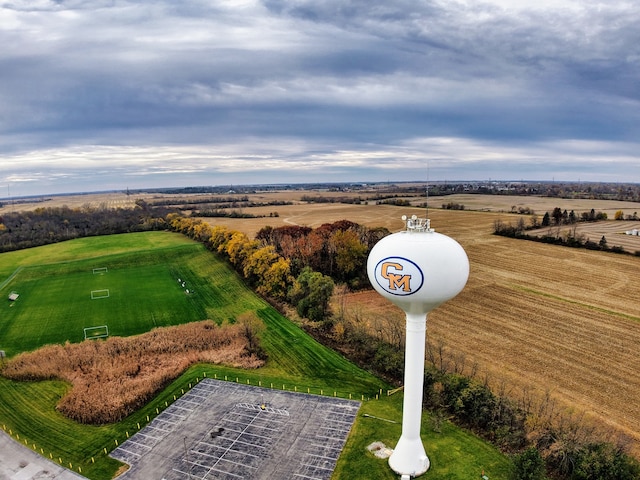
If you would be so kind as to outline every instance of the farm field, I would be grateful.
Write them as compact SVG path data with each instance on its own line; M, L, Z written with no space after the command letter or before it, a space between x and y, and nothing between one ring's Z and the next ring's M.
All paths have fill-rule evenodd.
M468 368L476 363L479 375L487 376L495 386L505 385L515 398L520 398L524 393L548 394L565 409L584 413L596 423L629 438L633 453L640 457L640 403L634 400L640 397L640 306L638 279L640 271L640 257L573 249L492 235L494 221L516 222L520 215L484 210L479 204L477 211L455 211L432 209L428 213L436 231L451 236L462 244L470 259L471 271L468 283L462 293L430 314L427 330L430 342L444 346L452 358L463 359ZM274 226L296 224L316 227L323 223L346 219L371 227L384 226L394 232L402 229L401 215L415 213L423 217L425 210L392 206L313 204L280 207L280 218L238 219L210 219L211 224L223 224L251 235L267 224ZM346 305L360 315L367 311L371 319L387 312L390 317L399 318L399 310L375 293L356 293L347 297ZM603 211L620 209L605 202L562 200L563 207L580 212L584 206ZM550 208L558 204L559 199L548 199ZM487 205L485 210L493 209L496 205Z
M573 236L577 238L581 236L594 242L598 243L602 237L605 237L609 248L616 247L622 247L626 252L633 253L640 250L640 236L636 235L629 235L625 232L640 229L640 221L624 221L607 220L592 223L588 222L572 225L567 225L529 230L525 233L534 236L550 235L563 237L569 233Z
M316 342L245 287L236 275L212 255L181 235L164 232L144 233L87 238L0 255L0 271L7 273L0 295L18 286L23 293L11 308L17 308L20 301L36 302L30 296L29 283L42 276L43 282L36 290L76 290L84 297L93 286L91 282L102 282L122 269L123 277L117 281L127 282L126 276L143 271L149 294L156 288L173 289L175 269L181 269L179 274L193 282L201 276L207 279L214 298L234 297L232 302L218 302L214 309L219 318L228 318L251 309L265 322L266 330L262 335L262 344L270 357L266 366L254 371L244 371L222 366L196 365L162 392L149 404L119 423L101 426L84 426L71 421L55 410L55 405L68 388L62 381L14 382L0 377L0 424L7 433L18 434L20 442L53 455L76 470L81 467L83 475L97 479L111 478L120 465L103 453L122 442L176 398L204 376L222 378L246 384L281 385L283 389L309 389L312 393L331 392L344 399L351 394L366 396L363 412L399 421L401 417L401 396L384 397L377 401L372 399L384 383L350 363L339 355ZM435 480L466 478L466 473L484 468L492 472L492 478L506 480L510 463L507 458L472 435L447 424L444 435L432 435L427 444L434 464L431 477ZM353 478L352 471L372 473L376 478L394 478L385 462L363 454L362 446L380 438L390 444L399 437L399 425L359 418L347 445L345 458L339 461L335 478ZM47 340L65 342L69 332L81 331L87 317L67 316L80 322L73 327L69 321L64 329L53 328L57 336ZM131 318L122 324L124 335L136 329L150 329L149 314L140 323ZM13 351L33 348L46 340L41 338L36 341L18 344ZM167 295L169 304L176 302L189 308L190 303L182 304L183 294ZM0 346L10 345L6 332L0 332ZM151 259L155 255L159 265L166 261L169 267L156 269ZM197 313L209 305L205 300L191 309ZM20 320L26 328L32 318L24 315ZM106 267L108 272L93 274L93 268ZM207 289L203 284L195 291L202 297ZM429 419L425 415L423 432L428 432ZM57 284L66 277L68 289ZM106 302L111 296L92 302ZM175 321L187 321L185 315ZM55 294L48 301L57 302ZM55 303L51 308L65 308Z

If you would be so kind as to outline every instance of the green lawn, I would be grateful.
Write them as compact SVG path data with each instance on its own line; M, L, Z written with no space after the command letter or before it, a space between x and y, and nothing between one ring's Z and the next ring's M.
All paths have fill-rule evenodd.
M483 471L492 480L508 480L512 462L494 448L468 432L458 428L446 421L440 425L439 431L434 430L430 416L425 412L422 419L421 435L426 452L432 465L422 479L428 480L455 480L480 479ZM402 416L402 393L397 393L389 397L383 395L380 399L363 403L359 416L342 454L334 475L335 479L355 478L360 479L392 480L399 478L389 468L387 459L378 459L365 448L375 441L380 441L392 448L400 437Z
M24 351L32 350L45 344L82 341L84 337L84 328L107 325L110 335L125 336L146 332L154 327L180 324L203 319L212 319L218 322L234 318L245 310L255 310L265 305L235 275L225 263L219 261L201 245L193 242L184 242L183 237L164 233L176 242L171 243L164 239L156 249L150 249L147 242L134 243L125 235L95 238L100 242L95 250L85 247L86 239L67 242L68 248L39 247L49 251L46 259L48 263L30 265L22 258L12 254L6 261L0 254L0 271L11 270L4 265L20 260L20 267L5 280L0 295L5 298L14 291L20 295L16 302L3 301L0 305L0 349L4 349L8 356ZM108 268L105 273L93 273L93 268ZM45 261L41 255L35 254L31 261ZM76 260L68 260L69 251L74 252ZM60 262L54 263L54 258L63 258ZM104 239L111 240L112 249ZM144 236L134 234L139 239Z
M130 335L146 331L157 325L170 325L208 318L218 321L234 318L247 310L255 312L268 326L262 335L262 344L270 358L262 369L250 371L207 365L195 365L142 409L119 423L100 427L80 425L61 416L55 409L56 403L69 387L61 382L13 382L0 377L0 426L22 443L91 478L110 479L121 465L104 454L145 424L197 381L206 376L277 388L359 399L365 398L361 412L401 420L401 396L375 398L384 383L318 343L252 292L227 265L200 245L176 234L160 232L79 239L54 245L0 255L0 295L5 298L11 290L20 293L19 300L0 304L0 347L10 355L48 343L82 340L84 327L108 324L110 335ZM428 434L429 426L425 422L425 445L433 464L428 477L435 480L475 478L484 467L491 478L506 480L509 460L471 435L447 424L439 435ZM399 437L399 424L391 424L360 416L334 475L335 479L394 478L387 465L366 452L364 447L375 440L382 440L392 447ZM91 291L109 289L109 297L91 300ZM107 267L107 273L93 274L93 268ZM184 281L192 293L187 295L177 278Z

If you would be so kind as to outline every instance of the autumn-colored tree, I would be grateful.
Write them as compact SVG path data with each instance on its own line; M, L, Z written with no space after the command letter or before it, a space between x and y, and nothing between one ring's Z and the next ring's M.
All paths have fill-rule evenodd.
M275 251L275 247L268 245L263 247L253 250L244 263L243 274L251 283L257 284L274 262L278 260L279 256Z
M285 225L285 226L274 228L270 226L263 227L256 235L256 239L268 244L274 245L280 254L280 243L286 238L296 239L307 235L312 231L311 227L292 225Z
M167 216L167 222L172 229L179 232L184 233L183 225L185 224L187 219L181 215L177 213L172 213Z
M330 238L329 243L335 259L336 277L341 280L347 280L353 277L354 273L364 270L366 270L365 266L367 251L367 247L361 243L356 232L352 230L338 230Z
M367 251L370 251L376 243L377 243L383 238L387 236L391 233L386 227L377 227L373 228L362 229L360 241L367 246Z
M211 250L221 252L225 250L227 242L230 240L234 232L229 230L226 226L214 226L211 230L209 239L206 243L207 247Z
M244 267L246 261L259 246L259 241L251 240L244 233L238 232L234 232L229 240L226 244L226 248L224 250L228 257L231 264L239 271L243 271ZM218 249L220 252L220 247Z
M258 288L259 292L279 300L285 299L288 291L294 281L294 280L290 272L290 264L288 260L281 257L279 257L277 261L273 263L265 273L261 283Z
M290 261L293 269L296 273L300 272L304 266L309 266L304 262L308 261L302 251L307 242L306 241L306 237L296 237L286 236L281 239L278 251L282 256Z
M331 269L327 267L327 263L332 260L328 258L329 254L326 245L326 239L321 232L315 230L303 238L298 239L299 248L301 257L301 264L314 270L324 273L328 273Z
M193 225L192 230L192 238L200 242L204 242L208 240L211 236L212 232L212 227L208 224L202 221L198 221Z
M291 275L298 276L306 266L342 282L346 282L353 286L366 282L366 274L363 264L363 260L369 250L382 238L390 233L386 228L376 228L370 229L348 220L341 220L336 222L323 224L315 229L304 226L265 227L258 232L256 238L265 244L273 245L277 253L290 261Z

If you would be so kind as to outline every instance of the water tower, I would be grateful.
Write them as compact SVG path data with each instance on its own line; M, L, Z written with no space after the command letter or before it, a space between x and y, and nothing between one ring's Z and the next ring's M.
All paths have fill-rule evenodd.
M458 294L466 284L469 273L469 263L465 251L456 241L447 236L435 232L430 226L430 221L418 218L414 215L409 219L402 217L406 226L404 230L381 239L373 248L368 257L367 270L370 281L377 292L401 308L406 313L406 337L402 434L389 460L389 467L404 478L415 477L427 471L430 464L420 437L425 355L425 340L427 313Z

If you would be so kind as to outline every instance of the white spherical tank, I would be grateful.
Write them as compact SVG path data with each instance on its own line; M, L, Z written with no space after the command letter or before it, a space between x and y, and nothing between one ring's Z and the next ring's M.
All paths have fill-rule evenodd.
M374 246L369 255L367 264L368 276L375 290L407 312L418 313L428 313L442 303L454 297L465 287L469 274L469 262L465 252L458 242L447 236L429 230L418 232L407 230L384 237Z

